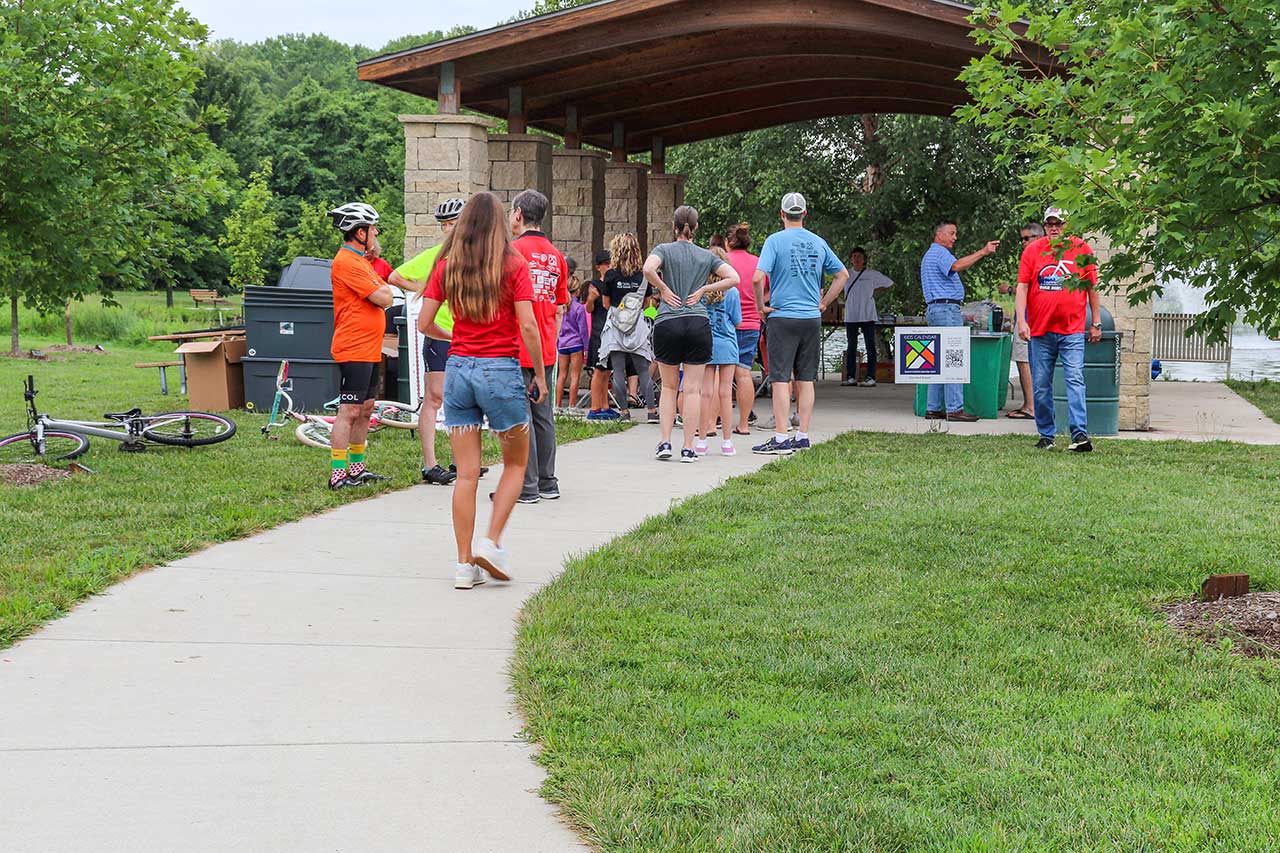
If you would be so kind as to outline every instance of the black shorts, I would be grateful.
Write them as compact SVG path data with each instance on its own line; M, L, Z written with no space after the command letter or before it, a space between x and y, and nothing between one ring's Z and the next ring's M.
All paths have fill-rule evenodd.
M662 364L673 365L685 364L692 365L704 365L710 361L712 350L712 335L708 318L700 316L684 316L665 320L656 324L653 337L655 360Z
M359 404L376 398L380 377L381 362L339 362L341 378L339 400L340 404Z
M601 339L600 335L594 334L590 336L585 365L590 369L594 369L600 367L599 360L599 352L601 343Z
M424 338L423 355L427 371L432 372L444 373L451 345L450 341L437 340L428 337Z
M770 382L805 381L816 381L819 367L821 338L821 318L782 318L777 316L768 318L767 325L766 345L769 363L769 378Z

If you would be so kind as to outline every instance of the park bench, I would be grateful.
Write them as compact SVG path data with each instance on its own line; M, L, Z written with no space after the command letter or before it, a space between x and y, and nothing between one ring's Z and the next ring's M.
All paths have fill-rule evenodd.
M214 308L231 304L228 300L221 298L218 294L216 290L206 289L192 289L188 291L196 307L205 307Z
M167 362L155 362L137 363L133 367L144 369L159 369L161 395L168 395L167 368L178 367L180 371L180 393L187 394L187 389L185 365L183 361L171 361Z

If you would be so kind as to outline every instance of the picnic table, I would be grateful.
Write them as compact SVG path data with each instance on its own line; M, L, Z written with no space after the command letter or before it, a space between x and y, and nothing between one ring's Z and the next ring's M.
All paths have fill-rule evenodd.
M181 332L162 335L148 336L149 341L171 341L182 342L206 339L222 340L244 336L245 328L241 326ZM187 394L187 376L185 358L180 355L177 361L135 363L134 368L145 369L158 369L162 396L168 394L167 368L177 366L180 372L180 393Z

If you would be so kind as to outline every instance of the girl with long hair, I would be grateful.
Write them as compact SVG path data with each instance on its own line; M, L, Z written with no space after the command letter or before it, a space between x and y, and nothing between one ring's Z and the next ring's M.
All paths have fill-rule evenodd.
M622 232L613 237L610 244L611 268L605 273L603 298L608 309L608 316L601 340L600 361L607 365L612 377L612 389L615 398L629 417L630 397L628 390L628 372L637 378L639 395L648 407L651 422L657 422L657 412L651 386L650 363L653 359L650 321L642 314L650 288L643 272L643 258L638 239L634 233Z
M643 266L645 278L659 293L661 300L654 330L654 351L661 375L660 417L661 439L655 451L656 459L667 460L673 457L671 438L674 426L678 393L684 392L683 443L680 462L695 462L694 435L700 422L702 383L706 365L712 356L712 335L706 307L701 301L706 294L738 286L739 276L731 265L692 242L698 226L698 211L687 205L675 209L673 216L673 241L655 247ZM713 283L707 283L713 273L717 278Z
M703 378L701 407L702 413L698 436L694 449L697 456L707 455L709 438L715 434L715 420L720 417L722 434L721 455L731 456L737 454L731 438L733 391L735 372L739 354L736 327L742 318L738 288L723 290L712 290L704 296L703 301L707 308L712 335L712 353ZM716 247L709 250L723 261L727 261L725 249ZM707 284L714 284L718 278L713 274Z
M421 332L431 325L443 301L447 300L454 316L453 338L446 366L443 407L457 473L452 502L452 515L458 555L454 587L467 590L488 579L510 580L509 555L498 543L522 488L529 451L530 399L537 400L548 394L545 377L537 370L526 392L519 365L517 334L537 363L541 363L541 340L532 307L533 291L527 262L510 244L508 219L495 195L481 191L466 203L453 230L447 235L426 288L418 325ZM478 480L481 472L481 426L486 418L501 447L504 468L495 492L487 535L473 547Z

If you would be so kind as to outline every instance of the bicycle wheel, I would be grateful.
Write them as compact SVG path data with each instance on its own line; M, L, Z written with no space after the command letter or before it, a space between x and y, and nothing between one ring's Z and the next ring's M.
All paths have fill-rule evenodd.
M236 424L228 418L206 412L183 411L163 413L142 418L145 423L142 433L145 438L160 444L191 447L215 444L231 438L236 433Z
M309 446L322 449L329 449L331 445L331 429L309 421L298 425L295 431L296 438L302 443Z
M45 430L44 435L45 445L43 455L39 454L36 444L34 430L0 438L0 464L23 463L44 463L73 460L89 450L89 440L86 436L65 431Z
M418 424L418 411L401 402L395 401L375 400L374 415L385 425L400 429L416 429Z

